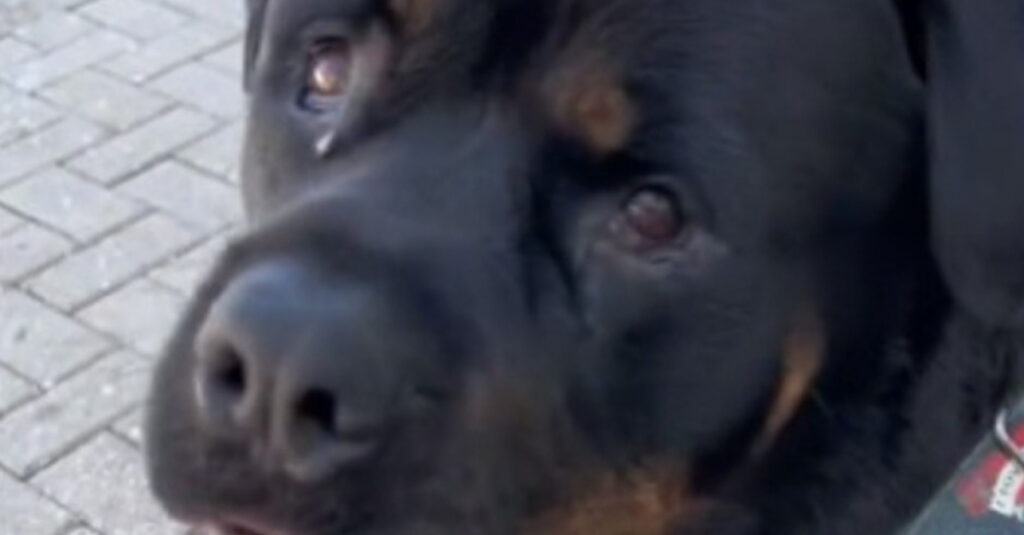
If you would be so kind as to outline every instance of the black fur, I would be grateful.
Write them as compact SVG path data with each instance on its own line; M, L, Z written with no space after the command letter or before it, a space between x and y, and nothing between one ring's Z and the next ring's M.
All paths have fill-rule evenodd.
M245 71L251 103L243 176L251 230L230 248L194 300L160 364L148 419L149 460L155 492L172 513L192 522L244 523L287 535L491 535L522 532L590 475L667 459L691 464L695 494L741 511L733 525L719 517L684 521L678 534L853 535L895 533L937 489L1020 385L1024 352L1024 6L1007 0L441 0L424 32L404 34L401 17L377 0L251 0ZM315 275L325 301L352 285L377 295L424 344L415 359L392 364L431 384L431 404L399 414L385 448L368 464L303 482L252 456L254 444L213 434L196 417L194 339L220 295L254 268L283 259ZM356 44L381 27L393 48L388 74L353 120L303 109L299 101L310 31L339 27ZM549 75L595 52L632 101L639 117L626 146L609 154L596 152L555 124L540 89ZM780 350L798 312L810 303L827 338L822 371L799 410L763 457L748 456L781 378ZM688 222L687 236L648 255L617 246L607 229L632 191L651 183L676 196ZM313 146L328 131L339 139L326 158L319 158ZM391 331L380 330L390 349L406 343ZM352 355L330 353L319 358L345 363Z

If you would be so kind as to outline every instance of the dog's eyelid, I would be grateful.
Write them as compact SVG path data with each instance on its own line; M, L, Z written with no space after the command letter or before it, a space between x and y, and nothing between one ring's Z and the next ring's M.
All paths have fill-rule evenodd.
M354 67L354 46L347 38L339 36L320 37L307 46L302 69L302 88L299 97L299 104L307 112L321 113L340 105L346 98L350 90Z
M355 42L359 40L362 33L356 23L350 19L332 18L326 18L317 20L305 26L299 33L299 50L308 51L313 49L318 43L341 40Z
M370 96L382 82L391 61L393 44L390 32L379 19L371 19L365 24L356 24L357 21L339 22L323 22L307 27L302 38L302 64L297 105L303 112L319 115L354 105L358 107L365 106Z
M702 184L697 180L687 175L669 171L670 172L652 172L635 178L636 188L649 187L671 192L679 204L680 209L689 223L698 225L707 229L714 229L716 225L715 209L710 201Z
M352 43L349 37L342 35L336 35L332 34L314 38L306 48L307 56L312 56L330 51L330 50L340 48L351 48Z
M348 42L342 39L318 42L309 52L308 64L307 85L310 90L318 94L326 96L340 95L346 91L352 68L351 48Z

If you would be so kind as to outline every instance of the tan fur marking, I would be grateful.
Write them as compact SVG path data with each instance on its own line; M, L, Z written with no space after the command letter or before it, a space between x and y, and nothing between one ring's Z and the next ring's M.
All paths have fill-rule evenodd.
M604 155L623 149L628 143L637 122L637 110L608 62L594 57L581 57L575 60L565 60L547 80L544 91L557 124L571 135L577 137L596 153Z
M397 16L402 25L403 32L407 35L413 35L421 33L431 26L440 8L440 4L441 0L389 0L392 12Z
M754 456L759 456L766 452L797 411L811 390L823 364L826 341L826 336L824 326L814 306L805 306L796 313L794 324L783 343L782 354L782 376L776 397L761 432L751 451Z
M687 517L699 508L699 503L693 500L689 492L687 472L672 464L660 463L625 474L604 474L589 482L567 505L556 509L542 518L537 529L529 532L542 535L669 535Z
M581 94L574 110L574 120L577 127L590 147L601 153L610 153L624 148L628 141L634 127L634 113L632 104L621 87L614 86L588 88Z

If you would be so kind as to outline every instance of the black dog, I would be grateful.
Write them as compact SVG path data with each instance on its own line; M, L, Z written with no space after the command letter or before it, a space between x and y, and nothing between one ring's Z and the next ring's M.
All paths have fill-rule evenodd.
M251 104L243 173L251 230L228 250L195 299L159 367L149 417L148 441L153 487L168 510L186 521L257 535L744 534L892 534L916 512L985 430L1020 380L1024 340L1024 3L1008 0L251 0L245 75Z

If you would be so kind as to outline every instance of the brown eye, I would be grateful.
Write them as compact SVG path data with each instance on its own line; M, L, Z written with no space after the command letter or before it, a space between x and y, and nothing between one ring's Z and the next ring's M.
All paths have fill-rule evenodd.
M351 50L347 41L340 39L334 39L319 43L313 47L309 55L306 85L306 104L315 108L320 108L345 95L349 85L351 70Z
M613 230L622 245L632 249L647 249L666 245L675 240L684 230L685 222L676 199L669 192L656 188L645 188L633 194L624 205L620 216L613 225Z

